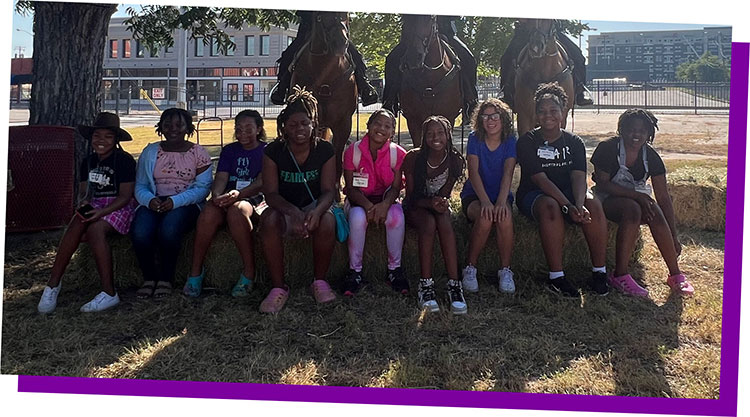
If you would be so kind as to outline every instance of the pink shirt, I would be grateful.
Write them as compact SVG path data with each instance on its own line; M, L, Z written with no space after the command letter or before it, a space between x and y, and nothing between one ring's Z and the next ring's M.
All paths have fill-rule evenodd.
M394 179L394 171L399 172L402 163L407 152L401 146L394 144L397 150L397 155L395 168L391 170L390 153L390 141L386 142L378 151L376 160L373 161L369 148L369 136L365 135L362 139L360 145L361 155L359 165L357 172L368 174L368 183L367 187L359 188L365 196L382 196L391 185ZM343 169L349 171L355 171L353 160L355 142L346 149L343 156ZM402 177L401 188L403 188L404 181Z
M154 180L156 187L156 195L161 196L170 196L178 194L184 191L195 181L197 169L207 166L211 164L211 158L207 151L201 145L194 145L191 149L185 152L166 152L160 147L159 147L153 173Z

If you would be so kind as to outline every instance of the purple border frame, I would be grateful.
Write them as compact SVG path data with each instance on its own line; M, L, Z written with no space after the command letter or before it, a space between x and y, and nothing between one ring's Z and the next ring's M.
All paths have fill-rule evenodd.
M284 401L380 404L547 410L562 410L723 416L737 416L737 403L742 237L744 201L746 137L748 102L748 71L750 43L733 43L730 94L727 209L726 213L725 258L720 384L721 394L719 399L682 399L554 394L455 391L378 388L278 385L265 384L84 378L80 377L19 376L18 392L176 397Z

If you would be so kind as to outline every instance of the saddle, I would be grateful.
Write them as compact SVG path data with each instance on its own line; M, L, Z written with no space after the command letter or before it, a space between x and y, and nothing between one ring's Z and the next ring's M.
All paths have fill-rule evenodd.
M321 84L313 93L318 100L326 98L331 96L331 86L334 86L350 77L354 73L355 69L354 61L347 49L345 57L349 65L347 70L342 73L341 75L331 82L326 84ZM295 54L288 68L290 74L293 74L298 62L301 57L310 47L311 41L311 37L307 37L305 41Z

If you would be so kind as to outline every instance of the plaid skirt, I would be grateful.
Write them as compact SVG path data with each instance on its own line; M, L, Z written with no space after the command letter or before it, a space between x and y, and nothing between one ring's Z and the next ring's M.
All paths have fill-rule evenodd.
M138 205L135 199L131 198L127 205L120 209L101 218L108 223L118 232L124 235L128 234L134 216L135 210ZM100 197L98 198L93 198L90 203L95 209L100 209L109 206L117 197Z

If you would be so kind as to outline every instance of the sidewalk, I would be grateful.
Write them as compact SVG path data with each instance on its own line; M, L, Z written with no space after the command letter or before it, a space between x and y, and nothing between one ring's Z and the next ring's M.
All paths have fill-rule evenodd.
M148 114L140 114L120 115L121 126L124 127L155 126L159 120L160 115L153 113ZM10 109L9 120L9 126L27 125L29 117L29 109Z

